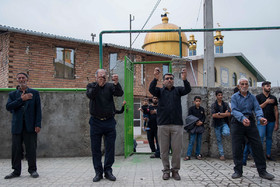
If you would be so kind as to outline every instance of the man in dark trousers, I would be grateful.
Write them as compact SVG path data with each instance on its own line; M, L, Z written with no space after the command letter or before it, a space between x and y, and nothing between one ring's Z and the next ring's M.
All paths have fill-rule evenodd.
M157 122L157 116L158 98L154 96L153 95L152 101L152 105L149 106L149 115L148 128L151 130L147 130L147 134L149 145L151 149L154 154L149 157L152 158L160 158L160 148L159 148L157 132L158 131ZM156 141L156 147L155 144L155 139Z
M249 85L247 78L242 78L238 80L239 87L239 91L231 96L232 118L232 123L231 127L232 137L232 148L234 163L234 173L231 177L234 179L242 177L243 171L242 165L243 155L242 145L244 144L244 138L247 137L249 143L252 149L252 154L260 177L266 179L271 180L275 177L266 171L266 161L264 155L260 137L256 124L254 114L263 126L267 124L267 119L264 118L262 110L255 96L251 94L248 90Z
M266 138L266 156L267 160L275 161L274 160L274 159L271 155L272 140L273 130L277 131L279 126L279 120L278 103L277 98L273 95L270 94L271 88L271 82L265 80L262 84L263 93L260 94L256 96L257 99L263 111L264 115L264 116L268 121L267 125L264 126L260 124L259 120L257 124L262 144L264 142L264 138Z
M26 156L28 163L28 171L33 178L39 177L39 174L37 172L36 159L37 137L37 133L39 133L41 128L41 103L39 93L37 90L32 89L27 86L28 80L28 75L25 73L17 73L17 81L19 84L18 89L9 93L8 101L6 105L6 109L12 113L12 130L11 128L12 136L12 166L13 172L5 177L5 179L9 179L21 176L21 162L23 151L23 144L24 142L26 152Z
M98 69L95 74L96 82L91 83L87 85L87 97L91 100L89 105L91 117L89 122L90 126L91 147L92 153L92 158L95 171L97 175L93 178L93 182L99 182L103 177L103 172L108 180L115 181L116 179L112 172L112 166L114 162L115 152L116 128L116 122L114 118L115 112L115 107L114 103L113 96L121 97L123 95L123 91L121 86L118 81L118 75L114 74L112 79L114 83L107 83L107 77L105 69ZM102 138L103 134L105 137L105 153L104 168L102 165L101 158L102 160L101 145Z
M182 180L178 172L180 168L181 154L182 143L183 129L182 110L181 101L181 97L187 94L191 91L191 87L189 82L187 80L187 75L186 68L182 68L181 77L184 84L183 88L182 86L174 87L174 75L170 73L166 73L163 77L163 88L156 87L160 72L159 68L155 68L154 73L154 78L150 85L149 90L151 94L155 96L159 99L158 104L157 113L158 135L159 142L162 162L163 166L163 180L168 180L170 177L170 172L172 172L172 177L176 180ZM172 155L171 167L170 169L169 154L169 149L171 143Z

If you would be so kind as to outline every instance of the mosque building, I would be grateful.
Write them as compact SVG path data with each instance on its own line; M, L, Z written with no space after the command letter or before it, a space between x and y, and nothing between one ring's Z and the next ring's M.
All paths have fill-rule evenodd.
M224 53L223 49L224 41L224 37L220 31L216 31L213 41L215 46L214 62L215 82L215 87L233 87L237 85L238 78L246 77L249 81L250 87L257 87L257 82L265 81L265 78L241 52L233 53ZM196 50L197 46L197 40L195 40L195 36L191 34L188 41L186 34L182 32L181 34L182 40L182 54L183 58L188 58L190 65L187 65L188 73L188 79L192 86L204 86L203 79L203 69L204 55L198 55ZM176 32L153 32L151 33L147 33L145 37L144 44L142 47L144 50L170 55L174 55L179 56L180 53L179 48L179 34ZM178 26L168 22L168 18L165 13L162 17L162 23L155 26L151 29L179 29Z

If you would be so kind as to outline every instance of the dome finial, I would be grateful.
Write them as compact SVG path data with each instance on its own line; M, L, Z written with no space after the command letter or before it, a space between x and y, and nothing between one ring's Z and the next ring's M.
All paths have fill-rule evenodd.
M221 33L221 31L216 31L216 35L214 37L214 42L216 50L215 49L216 53L223 53L223 43L224 43L223 39L224 37ZM220 25L221 24L217 23L218 27L220 27Z
M166 8L163 8L164 12L164 14L161 14L162 19L162 23L168 23L168 19L167 14L169 14L169 11L168 13Z

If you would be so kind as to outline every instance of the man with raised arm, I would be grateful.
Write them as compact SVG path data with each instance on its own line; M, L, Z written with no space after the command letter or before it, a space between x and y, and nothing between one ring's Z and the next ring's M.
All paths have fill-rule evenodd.
M152 95L158 98L157 118L158 130L158 135L161 158L163 166L163 180L168 180L170 177L170 172L172 172L172 177L176 180L182 180L178 172L180 169L181 153L182 143L183 127L181 97L187 94L191 91L191 86L187 79L187 75L186 68L182 68L181 77L185 86L174 86L174 75L170 73L166 73L163 77L163 87L161 88L156 86L159 79L160 72L160 68L155 68L154 73L154 78L150 85L149 90ZM170 145L171 143L172 155L171 167L170 169L169 154Z
M114 83L107 83L107 77L105 69L98 69L95 74L96 82L90 83L87 86L87 96L90 100L89 106L90 110L91 117L89 122L90 126L91 147L93 163L96 175L93 179L93 182L99 182L103 177L103 173L107 179L111 181L115 181L116 179L112 172L112 166L114 162L115 152L116 128L116 122L114 118L115 112L115 107L114 103L113 96L121 97L123 95L123 91L121 86L118 81L118 75L114 74L112 79ZM105 153L104 166L102 166L102 161L101 143L103 134L105 138Z

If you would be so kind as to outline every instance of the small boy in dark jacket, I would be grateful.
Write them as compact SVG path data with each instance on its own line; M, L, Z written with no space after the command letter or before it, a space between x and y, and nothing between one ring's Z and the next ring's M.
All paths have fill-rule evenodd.
M193 129L192 129L188 131L190 134L190 138L187 153L185 159L184 157L185 162L186 160L190 160L194 143L196 139L196 152L195 150L196 159L202 160L202 157L200 153L201 146L202 134L204 132L204 128L205 114L204 108L200 106L201 102L201 97L199 96L195 96L194 99L194 106L191 106L189 109L188 115L192 115L198 118L200 118L199 119Z
M139 110L143 113L144 125L143 129L144 131L149 130L151 130L147 127L147 123L149 118L149 102L148 98L146 98L143 100L143 104L142 107L137 110Z

